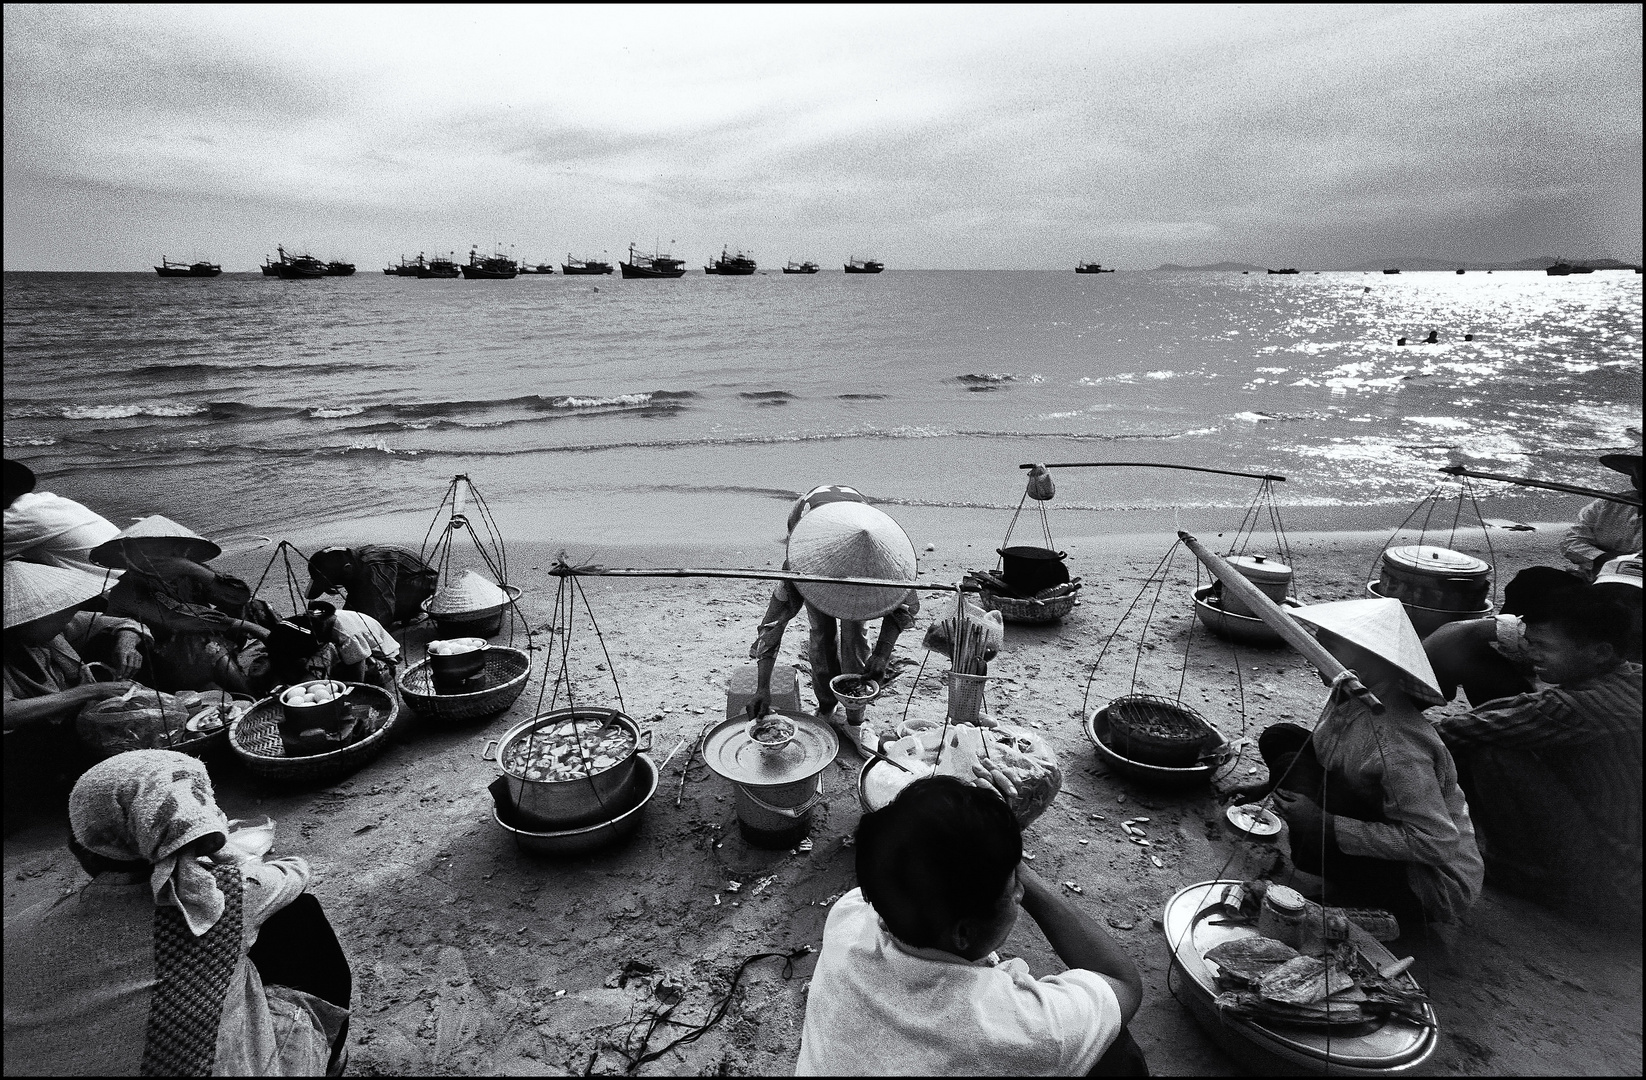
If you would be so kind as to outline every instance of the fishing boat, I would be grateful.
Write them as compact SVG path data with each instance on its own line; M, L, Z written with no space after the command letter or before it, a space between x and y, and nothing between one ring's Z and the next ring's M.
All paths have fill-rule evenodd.
M351 262L336 260L325 263L325 276L352 276L356 271L356 265Z
M154 267L157 274L163 277L215 277L222 273L220 265L202 261L190 264L169 262L163 255L162 264Z
M1284 268L1282 269L1268 269L1267 273L1271 275L1294 275L1300 272L1295 268Z
M631 243L629 250L629 261L619 263L623 278L679 278L685 275L684 261L657 253L642 255L637 252L636 245Z
M705 274L728 276L746 276L754 274L757 268L756 261L741 251L733 255L724 246L721 256L705 267Z
M384 275L407 277L418 277L420 268L424 265L424 256L420 253L415 260L408 260L402 255L398 263L384 269Z
M1398 274L1401 272L1399 268L1386 268L1381 272L1386 275L1391 275Z
M274 277L278 277L279 271L279 263L266 256L261 268L263 276Z
M815 274L821 270L818 263L811 261L803 261L799 262L791 261L782 269L784 274Z
M1076 268L1074 272L1084 274L1113 273L1114 269L1106 269L1101 266L1101 263L1093 261L1081 261Z
M515 260L495 251L492 255L484 257L479 256L477 246L473 246L467 263L461 266L461 274L466 279L510 279L517 276L519 268Z
M876 259L860 259L854 256L844 266L845 272L849 274L873 274L883 272L884 264Z
M1454 272L1458 275L1464 275L1467 271L1463 268L1457 268Z
M522 264L520 268L520 273L525 274L552 274L555 272L552 264L544 263L531 265Z
M316 279L326 276L326 264L311 255L287 255L282 247L277 248L280 258L276 266L277 275L284 280L297 280Z
M609 262L587 258L574 258L569 252L566 261L561 266L562 273L568 275L610 275L614 269Z
M1561 261L1545 269L1548 276L1566 276L1574 274L1589 274L1594 272L1593 268L1569 263Z
M461 272L452 255L431 258L424 264L421 253L415 275L419 278L456 278L460 276Z

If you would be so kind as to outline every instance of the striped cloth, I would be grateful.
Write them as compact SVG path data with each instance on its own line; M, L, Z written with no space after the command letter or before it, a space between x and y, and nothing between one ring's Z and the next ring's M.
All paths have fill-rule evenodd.
M203 935L196 936L177 907L155 907L153 941L156 984L151 998L141 1070L144 1076L209 1076L213 1074L220 1021L231 979L241 958L243 937L242 918L243 879L238 864L215 866L215 877L225 899L224 912Z
M1570 793L1587 818L1586 825L1610 865L1606 873L1620 892L1638 896L1642 878L1642 665L1626 662L1600 676L1492 702L1469 713L1445 719L1436 726L1446 743L1459 751L1474 745L1525 751Z

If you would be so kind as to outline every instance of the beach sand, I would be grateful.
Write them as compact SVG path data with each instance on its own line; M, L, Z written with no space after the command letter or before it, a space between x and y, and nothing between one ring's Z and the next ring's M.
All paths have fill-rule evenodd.
M561 863L520 854L492 819L484 745L537 708L543 652L532 684L508 714L463 727L411 721L378 760L332 788L294 793L257 781L231 760L213 765L219 799L231 817L278 821L276 853L303 855L356 972L351 1071L368 1074L621 1073L639 1049L649 1010L679 1001L646 1046L657 1050L711 1016L743 957L818 945L830 902L855 885L850 837L858 819L856 755L846 750L825 774L827 801L815 814L810 852L753 850L737 833L731 787L688 754L705 725L724 717L724 681L745 659L770 585L738 581L584 579L612 663L610 672L580 608L569 661L580 700L614 705L613 674L629 713L654 732L654 760L670 757L638 835L624 847ZM1169 530L1107 536L1098 526L1059 538L1086 585L1083 602L1060 627L1008 627L1007 647L992 665L991 705L1002 718L1042 728L1065 770L1064 792L1024 838L1042 877L1083 887L1071 900L1105 921L1144 973L1147 998L1132 1028L1155 1074L1230 1074L1239 1070L1170 992L1167 947L1154 922L1169 894L1198 880L1258 875L1275 861L1274 849L1233 839L1208 788L1179 795L1152 791L1110 774L1097 761L1080 724L1088 677L1103 642L1173 542ZM1641 961L1638 949L1489 889L1449 957L1414 933L1393 947L1420 960L1414 972L1432 994L1443 1037L1427 1071L1448 1075L1641 1073ZM1184 698L1232 738L1283 719L1312 723L1326 694L1313 672L1290 650L1241 650L1238 685L1229 646L1190 628L1194 559L1179 550L1140 659L1134 615L1092 679L1091 707L1127 690L1134 663L1154 690L1185 680ZM788 1074L796 1058L813 955L799 960L786 980L777 959L750 964L724 1018L709 1031L638 1069L643 1074ZM5 914L73 887L79 870L63 845L64 815L44 813L5 840ZM1293 534L1299 596L1308 601L1361 597L1387 532ZM956 581L966 569L993 567L999 515L900 512L931 581ZM614 565L773 566L781 563L780 519L758 521L721 546L574 546L572 558ZM557 580L546 574L558 544L511 542L508 561L531 627L550 623ZM1524 565L1559 562L1551 529L1493 535L1500 583ZM1031 920L1022 918L1005 948L1043 975L1060 967ZM223 567L258 579L268 550L227 554ZM1118 820L1148 815L1149 850L1125 842ZM911 671L870 714L891 717L914 681ZM804 619L786 635L783 663L800 659ZM914 693L939 703L936 657ZM926 594L920 629L952 601ZM900 642L899 655L920 658L918 628ZM282 596L278 570L263 595Z

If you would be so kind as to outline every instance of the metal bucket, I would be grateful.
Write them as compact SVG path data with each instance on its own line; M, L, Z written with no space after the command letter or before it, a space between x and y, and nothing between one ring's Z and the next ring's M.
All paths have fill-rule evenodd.
M504 775L520 826L548 831L565 830L610 819L612 806L630 806L638 775L638 754L651 749L651 731L642 729L624 713L601 707L581 706L559 709L533 717L510 728L499 740L489 740L481 754L483 760L497 762L500 766L509 747L542 728L553 727L576 716L598 726L614 720L634 735L634 745L622 761L587 776L564 781L531 780L504 767Z
M809 778L781 785L764 785L734 784L735 807L741 833L746 841L754 846L770 849L791 848L811 833L813 809L824 799L822 778L821 774Z
M1382 556L1378 590L1382 595L1395 598L1412 607L1473 614L1489 607L1490 565L1484 561L1456 551L1431 545L1411 545L1388 548Z

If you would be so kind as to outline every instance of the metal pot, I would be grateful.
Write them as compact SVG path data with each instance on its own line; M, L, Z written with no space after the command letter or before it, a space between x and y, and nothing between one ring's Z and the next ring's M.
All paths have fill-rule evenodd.
M1291 567L1260 555L1229 556L1226 561L1278 604L1283 603L1287 596L1294 575ZM1224 611L1243 616L1256 617L1256 612L1252 611L1238 596L1219 588L1219 593Z
M1487 605L1490 588L1490 566L1484 561L1462 553L1432 545L1410 545L1390 548L1383 553L1378 592L1412 606L1444 611L1473 612L1481 610Z
M1034 546L1014 546L996 550L1002 560L1002 576L1010 588L1024 596L1031 596L1043 590L1067 583L1070 579L1068 568L1063 563L1067 553Z
M497 740L489 740L482 752L481 759L502 764L510 746L529 737L539 729L551 728L576 716L598 728L613 720L630 731L635 744L619 762L586 776L564 781L531 780L502 766L520 826L548 831L566 830L611 819L613 807L630 806L637 778L637 755L651 749L651 731L642 729L624 713L602 707L579 706L551 711L518 723Z
M440 654L428 653L427 658L433 678L439 683L446 684L462 682L480 673L485 668L487 645L482 641L480 645L465 652L453 654Z
M328 701L314 704L297 705L288 704L284 697L291 687L276 688L273 695L280 701L283 719L282 729L294 733L315 728L333 730L341 723L346 697L352 689L348 684L333 680L310 680L306 685L313 682L327 682L334 696Z

